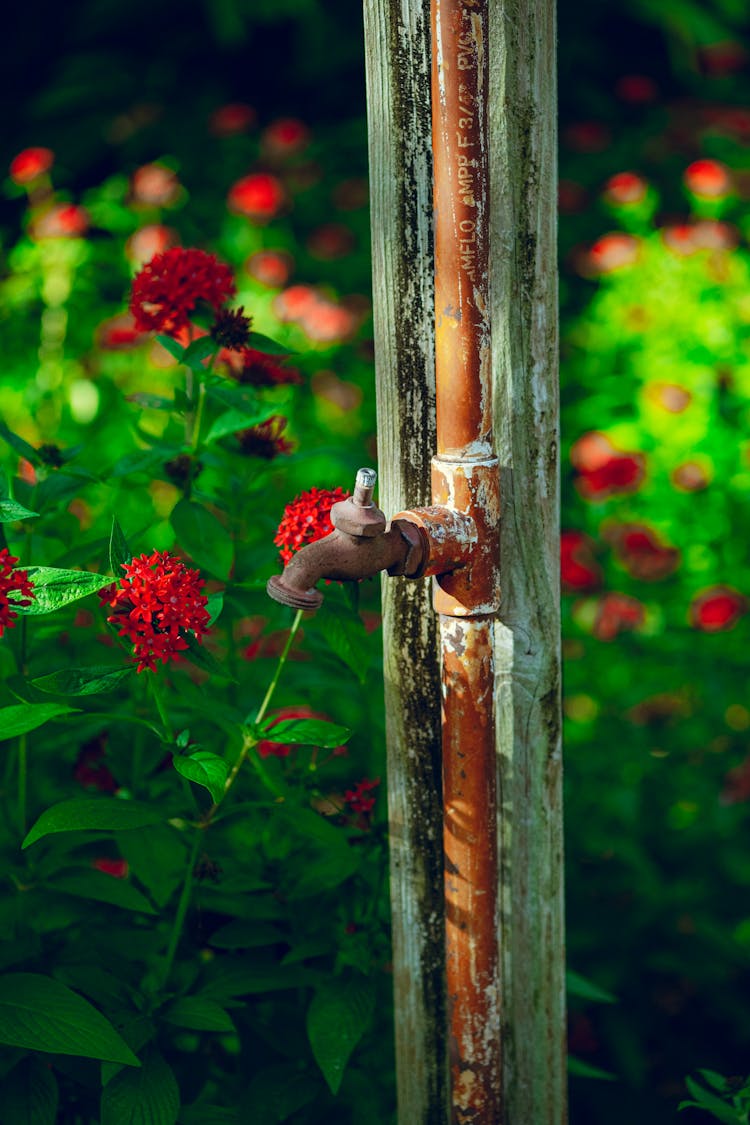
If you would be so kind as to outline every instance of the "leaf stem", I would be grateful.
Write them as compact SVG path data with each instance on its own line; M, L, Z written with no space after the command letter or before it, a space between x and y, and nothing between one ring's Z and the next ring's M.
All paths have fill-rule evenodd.
M295 637L301 623L303 610L299 609L296 614L283 650L280 656L277 668L255 718L256 725L262 722L272 698Z
M27 786L28 766L27 743L27 733L19 734L18 745L18 819L22 837L26 836Z

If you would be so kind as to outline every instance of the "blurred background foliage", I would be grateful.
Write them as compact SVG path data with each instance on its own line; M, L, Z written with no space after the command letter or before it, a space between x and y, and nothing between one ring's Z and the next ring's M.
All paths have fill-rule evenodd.
M576 1124L675 1121L685 1073L706 1066L727 1075L747 1072L750 1038L745 999L750 993L750 860L746 841L750 786L748 666L750 423L750 16L742 0L627 0L616 8L590 0L562 0L559 7L563 542L569 960L572 968L614 996L614 1003L597 1002L580 986L571 998L570 1053L611 1079L573 1077L571 1119ZM347 485L356 466L374 457L374 400L368 312L369 265L363 59L360 8L346 0L220 0L152 3L80 0L74 5L15 5L5 16L0 83L6 165L29 144L54 149L55 205L74 204L59 230L20 229L28 221L25 190L8 178L2 206L1 416L29 441L86 444L87 459L115 460L120 423L111 406L117 387L162 394L169 369L118 321L132 271L147 253L132 237L147 227L152 237L215 250L239 271L239 295L261 331L286 335L308 391L293 401L278 393L297 452L259 467L251 482L270 540L284 502L303 487ZM255 171L281 185L252 204L227 208L227 192ZM289 286L316 285L319 316L290 315ZM155 519L165 519L178 492L166 479L150 487ZM156 161L162 169L161 194L138 188L135 171ZM373 714L372 772L382 769L381 719ZM288 118L305 123L304 131L274 140L273 124ZM254 255L270 249L278 273L265 276ZM71 534L90 514L70 511Z

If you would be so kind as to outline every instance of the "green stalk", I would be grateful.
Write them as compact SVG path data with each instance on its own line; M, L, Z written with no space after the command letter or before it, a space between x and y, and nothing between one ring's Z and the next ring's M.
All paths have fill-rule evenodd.
M162 987L166 986L171 972L176 952L182 932L192 890L193 875L202 838L202 829L196 829L186 869L180 896L174 920L162 976Z
M167 742L171 743L174 742L174 735L158 681L158 673L152 673L150 684L153 696L164 730Z
M19 736L18 743L18 819L22 837L26 836L27 783L28 768L27 747L27 736L25 732Z

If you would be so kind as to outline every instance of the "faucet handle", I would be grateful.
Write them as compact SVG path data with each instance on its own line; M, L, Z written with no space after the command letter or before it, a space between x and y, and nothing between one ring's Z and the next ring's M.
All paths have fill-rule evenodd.
M377 474L374 469L364 467L358 470L353 495L346 500L334 504L330 513L331 522L336 530L358 538L373 538L384 533L386 526L386 516L374 503L372 497Z

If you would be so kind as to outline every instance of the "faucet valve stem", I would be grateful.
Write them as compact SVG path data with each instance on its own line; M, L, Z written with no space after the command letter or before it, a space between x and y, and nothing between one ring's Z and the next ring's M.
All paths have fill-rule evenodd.
M376 471L370 468L365 467L358 470L356 477L354 492L352 499L354 504L360 507L372 507L372 497L377 476Z

